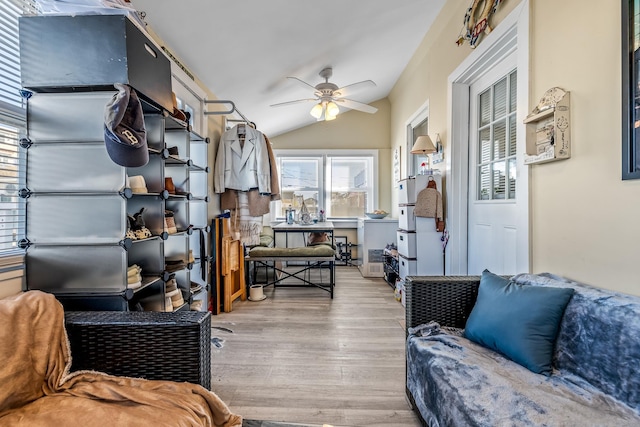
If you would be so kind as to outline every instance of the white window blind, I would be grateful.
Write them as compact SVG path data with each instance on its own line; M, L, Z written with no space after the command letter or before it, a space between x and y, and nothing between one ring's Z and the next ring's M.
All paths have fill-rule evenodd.
M25 122L25 104L21 96L18 29L18 17L23 14L34 13L36 9L33 0L3 0L0 4L0 256L6 256L18 250L17 242L24 236L25 224L25 201L18 196L18 191L23 182L24 170L24 156L18 146L20 134L24 132Z

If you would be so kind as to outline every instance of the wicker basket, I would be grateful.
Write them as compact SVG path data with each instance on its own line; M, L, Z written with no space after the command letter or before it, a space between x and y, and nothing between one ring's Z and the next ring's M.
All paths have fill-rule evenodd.
M170 313L148 312L93 312L65 312L66 327L71 346L72 360L72 371L81 370L95 370L118 376L138 377L148 379L195 383L211 389L211 313L190 311Z

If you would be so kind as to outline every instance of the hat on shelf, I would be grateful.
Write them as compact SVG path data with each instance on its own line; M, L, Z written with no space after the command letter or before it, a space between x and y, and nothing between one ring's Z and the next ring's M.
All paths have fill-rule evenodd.
M117 83L113 85L118 91L107 104L105 108L104 140L107 152L111 159L117 164L128 167L141 167L148 163L149 157L145 126L142 106L135 90L127 85Z
M141 194L148 193L148 190L144 176L140 175L136 175L128 178L129 180L129 187L133 193Z

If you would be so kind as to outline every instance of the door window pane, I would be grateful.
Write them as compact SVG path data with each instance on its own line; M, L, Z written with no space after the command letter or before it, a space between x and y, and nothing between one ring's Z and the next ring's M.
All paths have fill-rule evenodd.
M516 148L517 144L516 135L516 70L507 75L478 96L478 123L477 136L478 140L477 167L477 175L478 189L477 200L515 199L516 176L515 171Z

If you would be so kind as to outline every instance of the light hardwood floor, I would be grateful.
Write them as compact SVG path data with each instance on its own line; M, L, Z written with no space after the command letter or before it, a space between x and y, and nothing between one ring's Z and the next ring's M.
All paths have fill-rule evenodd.
M404 309L394 298L392 288L382 279L366 279L361 276L357 267L339 266L336 273L336 286L333 300L323 290L302 288L265 288L267 299L259 302L237 300L233 305L233 311L212 317L212 341L221 340L221 348L212 344L212 388L231 409L245 418L342 426L420 426L418 419L409 407L404 394Z

